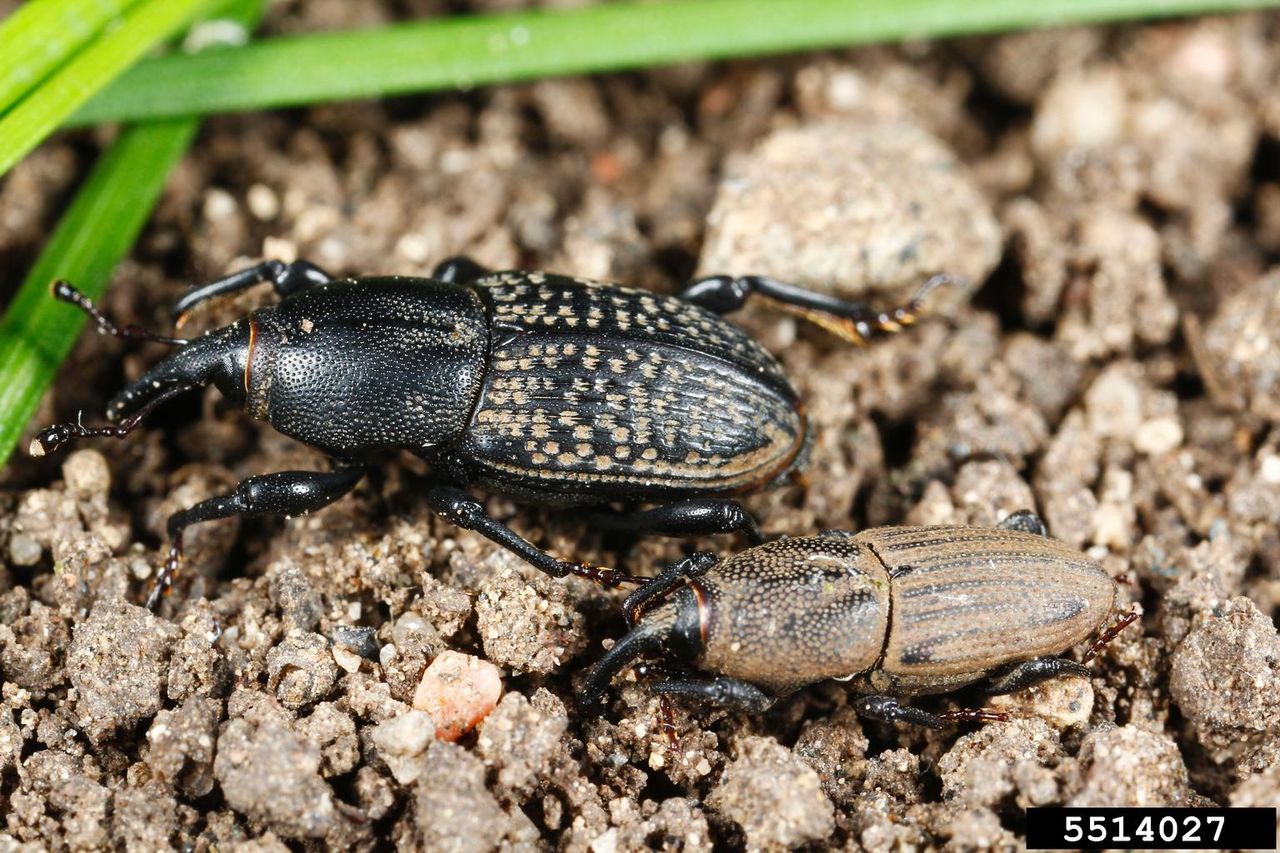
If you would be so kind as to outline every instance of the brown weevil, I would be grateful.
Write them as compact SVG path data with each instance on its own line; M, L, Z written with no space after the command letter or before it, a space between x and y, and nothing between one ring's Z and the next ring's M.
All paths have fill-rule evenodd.
M1059 675L1088 675L1086 666L1056 655L1093 635L1112 611L1117 593L1113 581L1096 562L1047 536L1041 519L1025 509L1008 517L999 527L880 527L854 534L833 530L814 537L781 539L753 547L722 563L703 551L672 565L629 596L623 610L632 629L607 652L586 679L581 702L594 707L615 674L641 655L675 659L699 671L653 683L660 694L693 697L730 709L759 712L798 688L827 679L848 680L859 695L853 707L868 718L938 727L952 721L1004 719L997 713L964 710L933 714L898 702L901 697L940 693L981 682L988 693L1010 692Z
M189 292L174 308L179 317L211 298L270 282L282 301L190 341L116 326L66 282L56 282L53 295L88 312L103 332L177 347L107 404L108 427L63 423L41 430L30 449L40 456L77 437L128 435L155 406L209 384L254 417L326 453L334 463L331 471L283 471L248 478L232 491L176 513L167 520L172 550L150 598L167 588L181 559L183 530L193 523L239 515L301 515L328 505L351 491L375 462L409 451L433 466L425 498L436 513L505 547L554 577L575 573L609 585L632 580L618 570L556 559L514 533L462 487L472 485L545 507L621 505L630 512L600 515L596 527L674 535L741 532L760 542L755 520L731 497L778 482L802 465L810 433L802 404L777 361L745 332L721 318L756 295L857 342L911 325L926 290L950 279L938 275L908 304L884 313L760 276L700 278L676 297L541 272L491 272L460 257L439 265L431 278L381 277L335 280L310 263L267 261Z

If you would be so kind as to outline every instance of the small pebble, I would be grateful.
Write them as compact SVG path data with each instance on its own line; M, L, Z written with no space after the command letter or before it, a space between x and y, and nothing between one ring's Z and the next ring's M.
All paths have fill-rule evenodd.
M454 741L471 730L495 708L502 692L501 671L490 662L452 650L442 653L428 666L415 692L413 708L429 713L436 726L435 736L440 740Z
M410 710L405 713L379 724L373 729L372 738L386 764L397 781L404 785L410 784L420 776L423 769L422 763L418 760L425 752L431 741L437 734L432 716L420 710Z
M332 649L332 656L340 668L349 673L358 672L361 664L362 658L357 654L341 646L335 645Z
M1134 438L1134 448L1145 455L1158 456L1169 452L1181 446L1184 436L1182 428L1176 417L1166 416L1151 419L1141 424Z
M254 217L263 221L274 219L279 214L279 199L272 189L261 183L257 183L251 186L247 192L246 201L248 208Z
M207 220L216 221L228 218L236 212L237 206L236 200L230 193L218 188L211 188L205 195L203 210L204 216Z
M105 457L97 450L85 449L72 452L63 463L62 470L65 483L69 492L78 498L83 499L106 493L109 489L111 481L110 471Z
M24 534L14 534L9 543L9 556L12 563L17 566L31 566L36 564L41 558L43 550L39 542Z

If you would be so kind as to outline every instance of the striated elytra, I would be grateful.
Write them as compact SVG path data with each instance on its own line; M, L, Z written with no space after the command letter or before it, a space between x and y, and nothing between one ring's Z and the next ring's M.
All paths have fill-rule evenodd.
M756 712L805 685L829 679L847 680L859 695L854 708L869 718L939 727L949 721L1001 719L1001 715L983 711L955 711L936 715L899 703L901 697L940 693L981 681L989 694L1013 691L1062 674L1088 675L1085 666L1057 655L1095 634L1115 605L1116 585L1095 561L1044 534L1043 522L1027 510L1010 516L1000 527L881 527L854 534L831 530L815 537L782 539L751 548L721 563L703 552L673 565L631 595L623 607L633 627L597 664L583 687L583 704L596 705L614 675L639 656L659 654L688 668L652 685L660 693L695 697L725 707Z
M722 318L754 294L859 343L913 324L924 293L948 278L936 276L911 303L885 313L764 278L716 276L697 280L676 297L535 271L491 272L462 257L437 266L431 278L377 277L337 281L306 261L267 261L187 293L174 308L180 320L206 300L270 282L282 301L190 341L116 326L67 283L55 282L53 295L88 312L103 332L178 347L108 403L110 426L91 428L76 422L49 426L31 444L39 456L77 437L128 435L156 405L210 383L245 411L333 458L332 471L288 471L250 477L233 490L170 516L171 553L151 593L154 606L181 562L183 529L194 523L237 515L302 515L349 494L374 463L407 450L433 466L426 499L436 513L465 528L476 530L556 578L575 573L612 586L632 579L617 570L553 558L513 532L462 487L470 484L544 507L619 504L634 511L599 515L597 528L675 535L741 532L759 543L757 523L731 496L774 484L802 464L809 436L803 408L776 360L741 330Z

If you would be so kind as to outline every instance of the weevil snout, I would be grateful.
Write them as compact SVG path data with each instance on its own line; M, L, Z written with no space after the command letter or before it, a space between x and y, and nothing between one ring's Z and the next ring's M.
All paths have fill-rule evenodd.
M155 401L188 390L213 384L234 405L243 406L245 400L246 370L252 347L250 323L238 322L190 341L182 349L161 361L115 396L107 405L106 416L111 422L119 422L151 405Z
M706 604L695 587L687 586L670 596L667 600L645 612L642 620L607 652L587 677L580 695L580 705L585 708L595 707L615 676L638 658L666 653L681 661L691 663L696 660L701 652L703 643L703 617Z

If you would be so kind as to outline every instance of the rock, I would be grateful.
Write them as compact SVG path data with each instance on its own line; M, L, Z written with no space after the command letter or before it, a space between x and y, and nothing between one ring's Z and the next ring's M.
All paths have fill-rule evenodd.
M317 633L294 631L267 653L268 686L275 690L277 697L284 706L294 710L305 708L325 698L333 688L338 674L338 668L325 638Z
M501 666L519 672L543 674L554 671L585 646L584 619L568 598L565 585L543 575L526 579L525 570L536 575L536 570L514 565L519 559L503 552L493 554L489 557L500 565L510 565L485 578L476 599L477 626L482 638L486 658Z
M320 772L326 778L343 775L355 768L360 758L360 750L354 721L333 702L325 702L316 706L310 715L298 722L298 729L320 751L322 758Z
M1228 297L1200 333L1199 324L1192 319L1188 327L1190 340L1197 364L1211 394L1215 400L1240 412L1248 412L1273 421L1280 418L1280 272L1273 272Z
M99 601L86 620L75 626L67 660L68 673L80 696L75 710L81 725L92 741L101 742L116 732L153 716L161 707L170 651L179 631L171 624L158 618L148 610L119 601Z
M164 783L179 790L188 797L197 798L209 793L214 785L213 771L214 751L221 708L219 702L195 695L177 709L161 711L152 722L146 736L149 747L145 760L155 776Z
M64 682L69 673L57 664L66 657L71 640L71 632L67 620L56 611L37 602L31 602L29 613L12 616L8 619L0 618L0 679L28 689L43 690Z
M1065 804L1074 807L1098 806L1107 807L1195 806L1201 800L1191 791L1187 770L1177 745L1166 735L1128 725L1123 727L1090 732L1080 748L1078 776L1067 781L1071 793Z
M1053 728L1060 731L1076 726L1083 726L1089 721L1094 705L1094 692L1089 678L1063 677L1049 680L1040 684L1011 693L991 697L988 704L993 710L1009 713L1015 718L1031 716Z
M962 736L939 761L938 772L942 780L944 799L964 805L997 808L1006 795L1015 794L1019 807L1048 804L1056 798L1057 788L1050 767L1056 766L1064 755L1057 733L1039 719L1021 719L998 725L988 725Z
M644 818L633 813L615 830L611 830L601 837L600 848L607 848L610 843L615 851L651 850L655 849L672 853L710 853L714 849L706 818L700 804L691 799L674 797L662 801L654 814Z
M1163 275L1160 238L1153 225L1131 213L1101 206L1083 212L1078 228L1079 242L1075 263L1090 272L1087 299L1066 300L1058 324L1058 338L1074 360L1082 361L1115 353L1122 354L1132 352L1137 344L1164 344L1171 338L1177 324L1178 310L1168 295Z
M12 767L16 766L20 759L21 748L24 740L20 729L14 719L11 711L7 709L0 711L0 774Z
M1121 362L1113 364L1102 371L1085 393L1084 400L1090 429L1097 436L1129 442L1133 441L1143 421L1143 398L1146 391L1139 368L1135 364Z
M424 770L420 759L435 736L435 726L430 714L414 709L378 724L373 730L371 737L380 755L397 781L404 785L412 784Z
M876 293L890 301L906 299L929 276L944 272L963 276L975 284L981 283L1000 260L1001 233L987 203L952 153L936 139L909 122L857 123L846 121L824 121L775 131L747 155L730 160L712 211L698 268L705 274L761 274L855 299ZM936 298L957 300L938 291Z
M91 449L82 449L69 454L63 463L62 470L65 484L69 493L80 500L87 500L97 497L105 496L110 487L111 477L106 458L99 451Z
M853 802L862 791L867 762L866 755L869 742L854 711L846 706L822 718L806 721L794 746L794 753L817 772L822 780L824 792L838 805L846 806Z
M369 626L359 626L335 625L330 632L329 637L335 648L335 657L340 649L351 655L373 661L378 659L379 647L376 636L376 630Z
M485 786L484 764L465 750L452 744L437 741L430 746L426 758L426 771L418 780L410 831L397 841L400 850L428 850L452 853L485 853L496 848L508 830L511 821Z
M1280 638L1273 623L1247 598L1236 597L1211 611L1196 613L1189 633L1174 652L1171 660L1170 693L1182 712L1195 729L1200 741L1220 763L1258 746L1268 734L1280 730Z
M991 809L978 808L963 810L946 822L945 833L948 839L946 849L962 851L1017 850L1020 846L1011 832L1003 827L998 816Z
M1093 521L1098 502L1092 487L1099 477L1102 441L1091 428L1082 409L1075 409L1067 414L1045 452L1035 478L1035 490L1043 509L1043 516L1053 536L1076 548L1082 547L1092 532Z
M228 805L237 812L287 838L322 838L329 832L338 818L330 789L319 774L321 756L317 748L282 722L264 717L260 719L234 719L226 725L218 739L214 773Z
M43 549L38 541L24 534L15 534L11 539L9 545L9 553L10 561L16 566L29 567L38 563L43 553Z
M1032 148L1041 158L1046 160L1072 150L1106 146L1121 138L1124 133L1128 107L1127 94L1122 76L1116 69L1108 68L1084 73L1065 75L1046 89L1041 97L1031 129Z
M493 712L480 723L476 749L488 766L498 768L497 782L505 798L521 803L532 794L537 778L545 772L561 747L561 741L568 728L569 720L563 703L546 689L539 689L532 702L519 693L507 693Z
M272 602L280 609L285 621L286 628L290 630L312 631L318 623L322 615L323 605L319 594L314 588L305 573L294 563L286 562L280 570L272 572L270 576L269 591Z
M225 697L230 691L232 672L220 643L222 631L218 617L206 601L197 601L187 608L180 624L183 635L175 645L171 658L167 686L167 695L170 700L181 702L194 695Z
M41 750L31 755L23 764L24 787L43 795L51 810L62 815L62 829L65 834L66 847L75 850L99 850L108 847L110 823L111 792L86 774L71 756L56 750Z
M469 731L495 708L502 691L501 673L498 668L487 661L449 649L437 656L427 668L414 694L413 705L415 709L427 712L435 723L435 736L441 740L454 741Z
M183 806L173 797L160 795L148 788L123 788L115 791L111 802L112 844L116 849L157 851L175 849L174 836L179 832L180 822L189 808Z
M817 772L771 738L751 736L740 742L739 757L727 766L719 783L706 800L708 806L743 828L750 849L786 848L824 840L834 831L833 805L823 791Z

